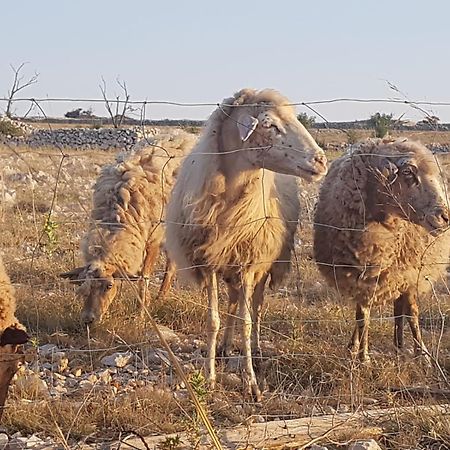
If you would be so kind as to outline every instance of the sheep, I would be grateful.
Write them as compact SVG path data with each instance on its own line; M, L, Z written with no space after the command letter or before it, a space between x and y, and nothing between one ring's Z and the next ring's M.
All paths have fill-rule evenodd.
M138 144L131 154L119 155L116 162L102 168L101 173L94 186L93 205L90 228L81 243L84 265L59 275L79 285L76 293L85 300L81 316L84 323L89 324L100 321L117 293L118 284L114 279L126 277L145 277L150 275L164 237L164 228L162 223L166 202L171 190L178 167L184 154L193 146L196 137L183 131L176 133L158 135L152 144ZM163 284L159 294L164 295L169 287L176 267L168 261ZM142 288L142 301L146 299L145 290Z
M330 285L356 303L356 324L349 347L353 354L358 355L361 361L369 361L368 344L368 332L371 306L393 301L395 320L394 344L400 351L403 347L403 322L406 314L413 335L415 355L428 355L419 327L417 298L430 290L431 282L440 277L445 270L450 246L450 233L446 232L448 228L448 204L439 167L432 153L420 143L407 140L386 140L368 140L333 162L320 189L314 220L314 256L320 271Z
M286 98L276 91L268 89L263 90L243 89L223 102L212 114L205 126L198 143L182 164L167 210L166 241L169 256L183 273L207 290L208 302L207 331L207 376L210 386L214 388L216 380L215 362L217 337L220 325L218 310L217 273L222 275L227 286L229 301L226 330L219 351L229 354L237 308L240 322L244 361L244 381L247 393L259 400L261 396L252 362L252 352L260 354L259 333L261 308L265 282L270 274L272 286L277 285L289 269L289 264L299 212L296 175L311 181L320 179L326 172L326 159L323 151L296 117L294 109Z
M25 328L15 316L16 304L14 289L7 274L1 256L0 258L0 360L0 419L1 419L8 392L8 388L12 378L18 369L19 365L24 359L22 350L20 346L28 341L29 338Z
M15 316L16 307L16 303L14 289L7 273L1 257L0 258L0 334L9 327L13 327L21 329L25 329L24 327Z

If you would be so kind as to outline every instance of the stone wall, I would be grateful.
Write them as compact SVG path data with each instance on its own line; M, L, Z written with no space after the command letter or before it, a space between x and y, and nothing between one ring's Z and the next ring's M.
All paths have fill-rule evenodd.
M55 129L47 128L35 128L29 125L19 121L11 120L5 117L0 117L0 122L8 123L15 127L20 135L6 134L0 133L0 140L9 144L29 146L34 148L41 147L73 148L84 149L123 149L127 150L131 148L140 140L144 137L144 131L147 138L155 135L157 131L153 128L147 128L138 127L122 129L108 128L92 129L94 128L59 128Z

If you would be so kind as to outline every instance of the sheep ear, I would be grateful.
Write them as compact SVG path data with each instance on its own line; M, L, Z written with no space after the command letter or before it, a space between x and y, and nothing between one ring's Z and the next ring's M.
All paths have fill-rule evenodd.
M85 275L85 271L86 267L84 266L82 267L78 267L68 272L61 273L58 275L62 278L65 278L70 280L70 282L75 284L80 285L84 282Z
M397 178L398 174L398 169L397 165L393 163L393 162L386 158L384 158L381 162L380 166L378 168L381 174L388 182L390 184L394 183Z
M243 142L247 141L256 128L258 124L258 119L248 114L245 114L241 116L240 115L237 125L240 137Z

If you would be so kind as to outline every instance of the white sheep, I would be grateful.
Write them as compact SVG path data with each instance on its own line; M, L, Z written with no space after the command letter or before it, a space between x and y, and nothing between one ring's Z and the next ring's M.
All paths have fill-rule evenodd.
M449 256L450 236L448 229L448 203L440 170L434 155L423 145L405 139L396 141L388 140L375 140L364 143L356 149L334 161L321 187L314 220L314 254L320 270L330 285L356 303L356 325L350 345L352 351L364 361L368 360L368 332L371 306L394 302L395 324L394 343L399 348L403 348L403 320L407 316L414 339L416 354L427 353L419 328L417 298L430 290L432 282L438 279L445 271Z
M208 359L207 368L210 385L214 386L216 379L215 363L216 343L220 322L218 313L217 274L223 275L229 294L229 311L222 349L226 355L230 350L235 315L238 305L244 358L244 377L248 392L259 400L261 396L252 362L252 352L260 352L259 338L260 316L265 283L270 273L272 284L276 283L287 273L299 214L296 178L288 175L299 176L308 180L319 180L326 172L326 159L323 152L297 118L294 109L286 98L275 91L244 89L222 103L209 119L198 143L182 165L168 206L166 243L169 256L183 273L188 273L201 285L206 287L208 294Z
M164 238L164 227L162 222L165 214L165 205L170 194L179 165L183 157L193 146L196 138L191 134L181 131L177 133L162 134L152 139L151 146L147 143L139 144L131 154L127 153L118 156L117 162L103 167L101 173L94 186L93 203L90 228L82 241L81 246L84 261L83 265L60 275L79 285L76 293L85 300L81 319L88 324L101 319L117 292L116 278L133 277L147 277L151 272ZM172 264L167 264L161 295L166 292L175 269ZM143 290L143 302L147 298Z

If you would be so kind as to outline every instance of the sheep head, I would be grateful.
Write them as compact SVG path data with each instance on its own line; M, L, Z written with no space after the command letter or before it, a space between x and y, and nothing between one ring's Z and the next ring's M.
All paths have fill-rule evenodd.
M117 292L117 282L115 279L118 275L116 266L114 265L95 261L85 266L76 268L69 272L64 273L59 276L70 279L72 283L77 284L76 294L83 299L84 304L81 316L82 321L86 324L92 324L98 320L99 322L109 307Z
M242 149L238 156L247 162L248 167L265 168L272 171L301 177L309 181L317 181L327 173L327 161L324 153L303 125L298 121L293 107L289 105L289 101L274 90L255 91L249 90L244 90L236 95L233 105L241 107L237 108L228 108L227 119L222 130L222 139L226 136L231 137L224 151Z
M388 215L399 216L424 227L428 231L435 234L447 229L449 224L448 201L446 196L444 183L437 162L431 152L422 145L405 141L401 143L395 142L385 147L381 147L373 158L372 169L372 178L369 182L369 190L372 190L371 199L371 209L375 211L375 215L382 218ZM389 156L391 148L399 151Z

